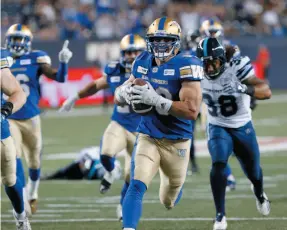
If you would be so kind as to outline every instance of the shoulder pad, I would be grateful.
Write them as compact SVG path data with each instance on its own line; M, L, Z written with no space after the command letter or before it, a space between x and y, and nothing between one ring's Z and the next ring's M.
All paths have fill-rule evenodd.
M135 60L145 60L149 58L150 56L151 58L151 54L147 51L144 51L140 54L139 54Z
M179 65L179 69L180 79L185 80L199 81L203 79L204 75L204 73L202 65L203 65L201 60L195 56L181 56L183 57L179 57L178 61Z
M51 59L46 52L39 50L32 50L30 54L32 59L34 59L36 63L41 64L47 64L51 65Z
M242 56L240 57L235 59L231 61L230 65L233 69L236 75L240 81L243 81L249 77L255 74L254 71L250 58L247 56Z
M110 75L114 73L119 69L120 65L119 61L112 61L108 63L105 67L104 71L106 75Z
M13 59L10 55L9 51L7 49L3 48L1 48L1 64L0 62L1 69L4 68L9 68L13 63Z

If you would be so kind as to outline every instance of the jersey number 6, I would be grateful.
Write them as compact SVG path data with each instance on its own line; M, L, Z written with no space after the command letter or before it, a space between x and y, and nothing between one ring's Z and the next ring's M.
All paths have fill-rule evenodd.
M27 97L28 97L30 93L30 89L28 85L27 84L29 81L29 77L27 75L23 74L17 74L16 77L17 80L20 84Z

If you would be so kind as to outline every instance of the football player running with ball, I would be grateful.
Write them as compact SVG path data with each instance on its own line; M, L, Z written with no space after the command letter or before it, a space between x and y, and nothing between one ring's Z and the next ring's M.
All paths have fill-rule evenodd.
M131 106L127 105L119 106L115 104L110 124L106 129L102 137L100 150L101 154L101 162L107 172L105 174L101 182L100 191L103 194L109 190L117 174L118 170L115 166L115 158L118 153L125 149L129 153L125 155L125 182L122 189L120 204L117 209L117 215L120 220L122 217L122 202L130 183L130 167L131 157L137 134L136 132L140 119L140 115L131 110ZM122 38L120 43L121 57L119 61L110 62L106 66L102 77L92 82L76 94L68 98L64 103L60 111L70 111L74 104L78 99L90 96L103 89L110 88L114 91L117 87L121 85L129 78L132 64L136 57L139 54L146 49L146 44L143 38L135 34L128 34Z
M148 51L144 52L136 58L132 68L132 73L130 79L123 85L116 90L116 100L118 104L131 103L140 113L139 108L143 108L147 112L147 106L152 107L151 111L142 116L138 129L139 133L134 149L132 159L131 182L123 203L123 230L135 230L141 217L143 197L153 177L160 171L160 178L161 178L159 195L161 203L168 209L173 208L179 201L182 195L182 189L186 177L189 160L189 151L191 142L193 122L197 118L202 98L201 94L200 81L203 77L203 73L202 62L198 58L183 54L179 52L181 41L181 28L177 22L167 17L163 17L155 20L150 26L147 31L146 39ZM132 82L141 78L148 82L140 87L139 83L132 86Z
M207 128L208 142L208 146L212 161L212 166L210 174L210 180L216 211L216 219L213 230L223 230L227 229L227 224L225 214L225 189L227 181L225 175L225 170L229 157L233 152L238 159L244 172L253 185L258 212L266 216L270 214L270 203L266 195L263 190L263 177L262 170L260 166L260 154L255 131L251 121L250 97L253 96L260 100L269 99L271 96L271 91L268 85L256 77L249 58L245 56L232 61L226 66L226 56L224 47L219 42L216 38L205 38L199 43L196 55L202 59L205 75L205 79L201 82L203 94L203 100L208 107L208 118L209 124Z
M6 34L6 49L10 52L14 59L14 62L10 69L13 74L19 82L27 97L27 101L23 107L18 111L9 116L9 119L11 135L16 144L17 156L20 157L24 152L29 170L29 177L27 186L28 198L31 208L33 214L37 211L38 191L40 180L41 163L42 139L40 113L40 109L38 105L40 98L39 87L40 89L39 79L42 74L49 78L59 82L65 82L68 71L68 63L73 54L68 48L68 41L65 41L62 49L59 53L59 68L56 70L51 67L51 60L45 51L37 50L32 50L31 46L33 37L31 32L27 26L19 24L13 24L8 30ZM22 164L20 158L17 158L17 174L23 175L20 179L23 184L23 188L25 185L25 179Z

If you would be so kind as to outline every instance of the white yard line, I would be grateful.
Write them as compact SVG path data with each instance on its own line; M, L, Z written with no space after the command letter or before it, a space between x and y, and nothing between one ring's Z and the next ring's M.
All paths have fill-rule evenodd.
M70 112L59 113L57 110L51 110L47 109L42 115L44 119L67 118L65 117L83 117L99 115L111 114L113 110L113 106L109 106L108 108L104 108L101 106L97 106L99 107L81 108L75 108ZM277 95L274 95L270 100L266 100L258 101L259 104L270 104L287 102L287 95L285 94L281 94Z
M118 219L114 218L86 218L84 219L58 219L50 220L32 219L31 222L34 223L56 223L77 222L118 222ZM147 221L152 222L150 221L161 222L165 221L163 222L170 221L168 222L188 221L212 221L215 219L211 218L203 218L199 217L197 218L142 218L141 221ZM259 218L253 217L255 218L246 218L234 217L230 217L226 219L229 221L267 221L282 220L286 221L287 217L269 217L264 218L264 217ZM2 218L1 222L4 223L14 223L14 221L9 219L10 220L3 220Z

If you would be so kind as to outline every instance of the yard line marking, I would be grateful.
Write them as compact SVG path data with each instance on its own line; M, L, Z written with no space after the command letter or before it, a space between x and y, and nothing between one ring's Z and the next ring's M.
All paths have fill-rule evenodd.
M37 215L38 217L38 213L93 213L100 212L100 210L98 209L38 209L37 211ZM11 211L10 211L11 213L13 212Z
M51 217L60 217L63 215L53 214L37 214L37 217L48 217L46 218ZM3 218L4 217L5 218L9 218L14 216L11 214L1 214L1 218Z
M261 156L262 157L270 155L274 156L274 152L280 151L287 150L287 137L260 137L259 135L258 140ZM69 159L73 160L77 158L79 154L80 153L74 152L67 152L65 153L47 154L43 155L43 160L64 160ZM195 146L197 150L197 156L200 157L210 157L207 146L207 142L206 139L201 139L196 141ZM126 151L122 151L116 156L124 156L125 152Z
M60 219L48 220L34 219L30 220L30 222L35 223L41 222L42 223L55 223L76 222L118 222L118 219L114 218L87 218L83 219ZM141 221L149 221L149 222L153 221L157 222L157 221L161 222L162 221L168 221L172 222L177 221L175 222L182 221L212 221L215 219L211 218L204 218L198 217L200 218L142 218ZM261 217L245 218L235 217L231 217L226 219L229 221L262 221L287 220L287 217L265 217L267 218ZM13 223L16 221L12 220L3 220L2 218L2 223Z
M117 207L118 204L120 200L120 197L119 198L108 201L107 199L107 203L103 204L100 200L93 200L93 198L86 198L88 199L92 199L88 202L84 199L83 202L79 201L78 202L74 204L68 203L49 203L45 204L43 201L43 206L50 208L71 208L69 207L78 208L98 208L113 207ZM183 195L182 200L202 200L211 199L212 201L212 194L210 190L206 190L206 192L201 192L201 194L198 194L198 192L192 189L191 190L187 188L183 190ZM246 194L235 194L227 193L226 199L254 199L255 201L255 198L249 188L249 193L246 189ZM159 199L157 195L151 195L147 195L143 201L143 203L149 203L151 204L156 203L160 203ZM287 198L287 194L271 194L269 199L278 199ZM60 197L55 200L54 199L52 200L57 201L64 202L68 200L62 200L61 197ZM9 200L7 199L2 199L1 202L9 202ZM77 199L81 200L83 198L81 197L77 197ZM41 198L41 200L45 200L45 198ZM190 192L195 191L194 194Z

